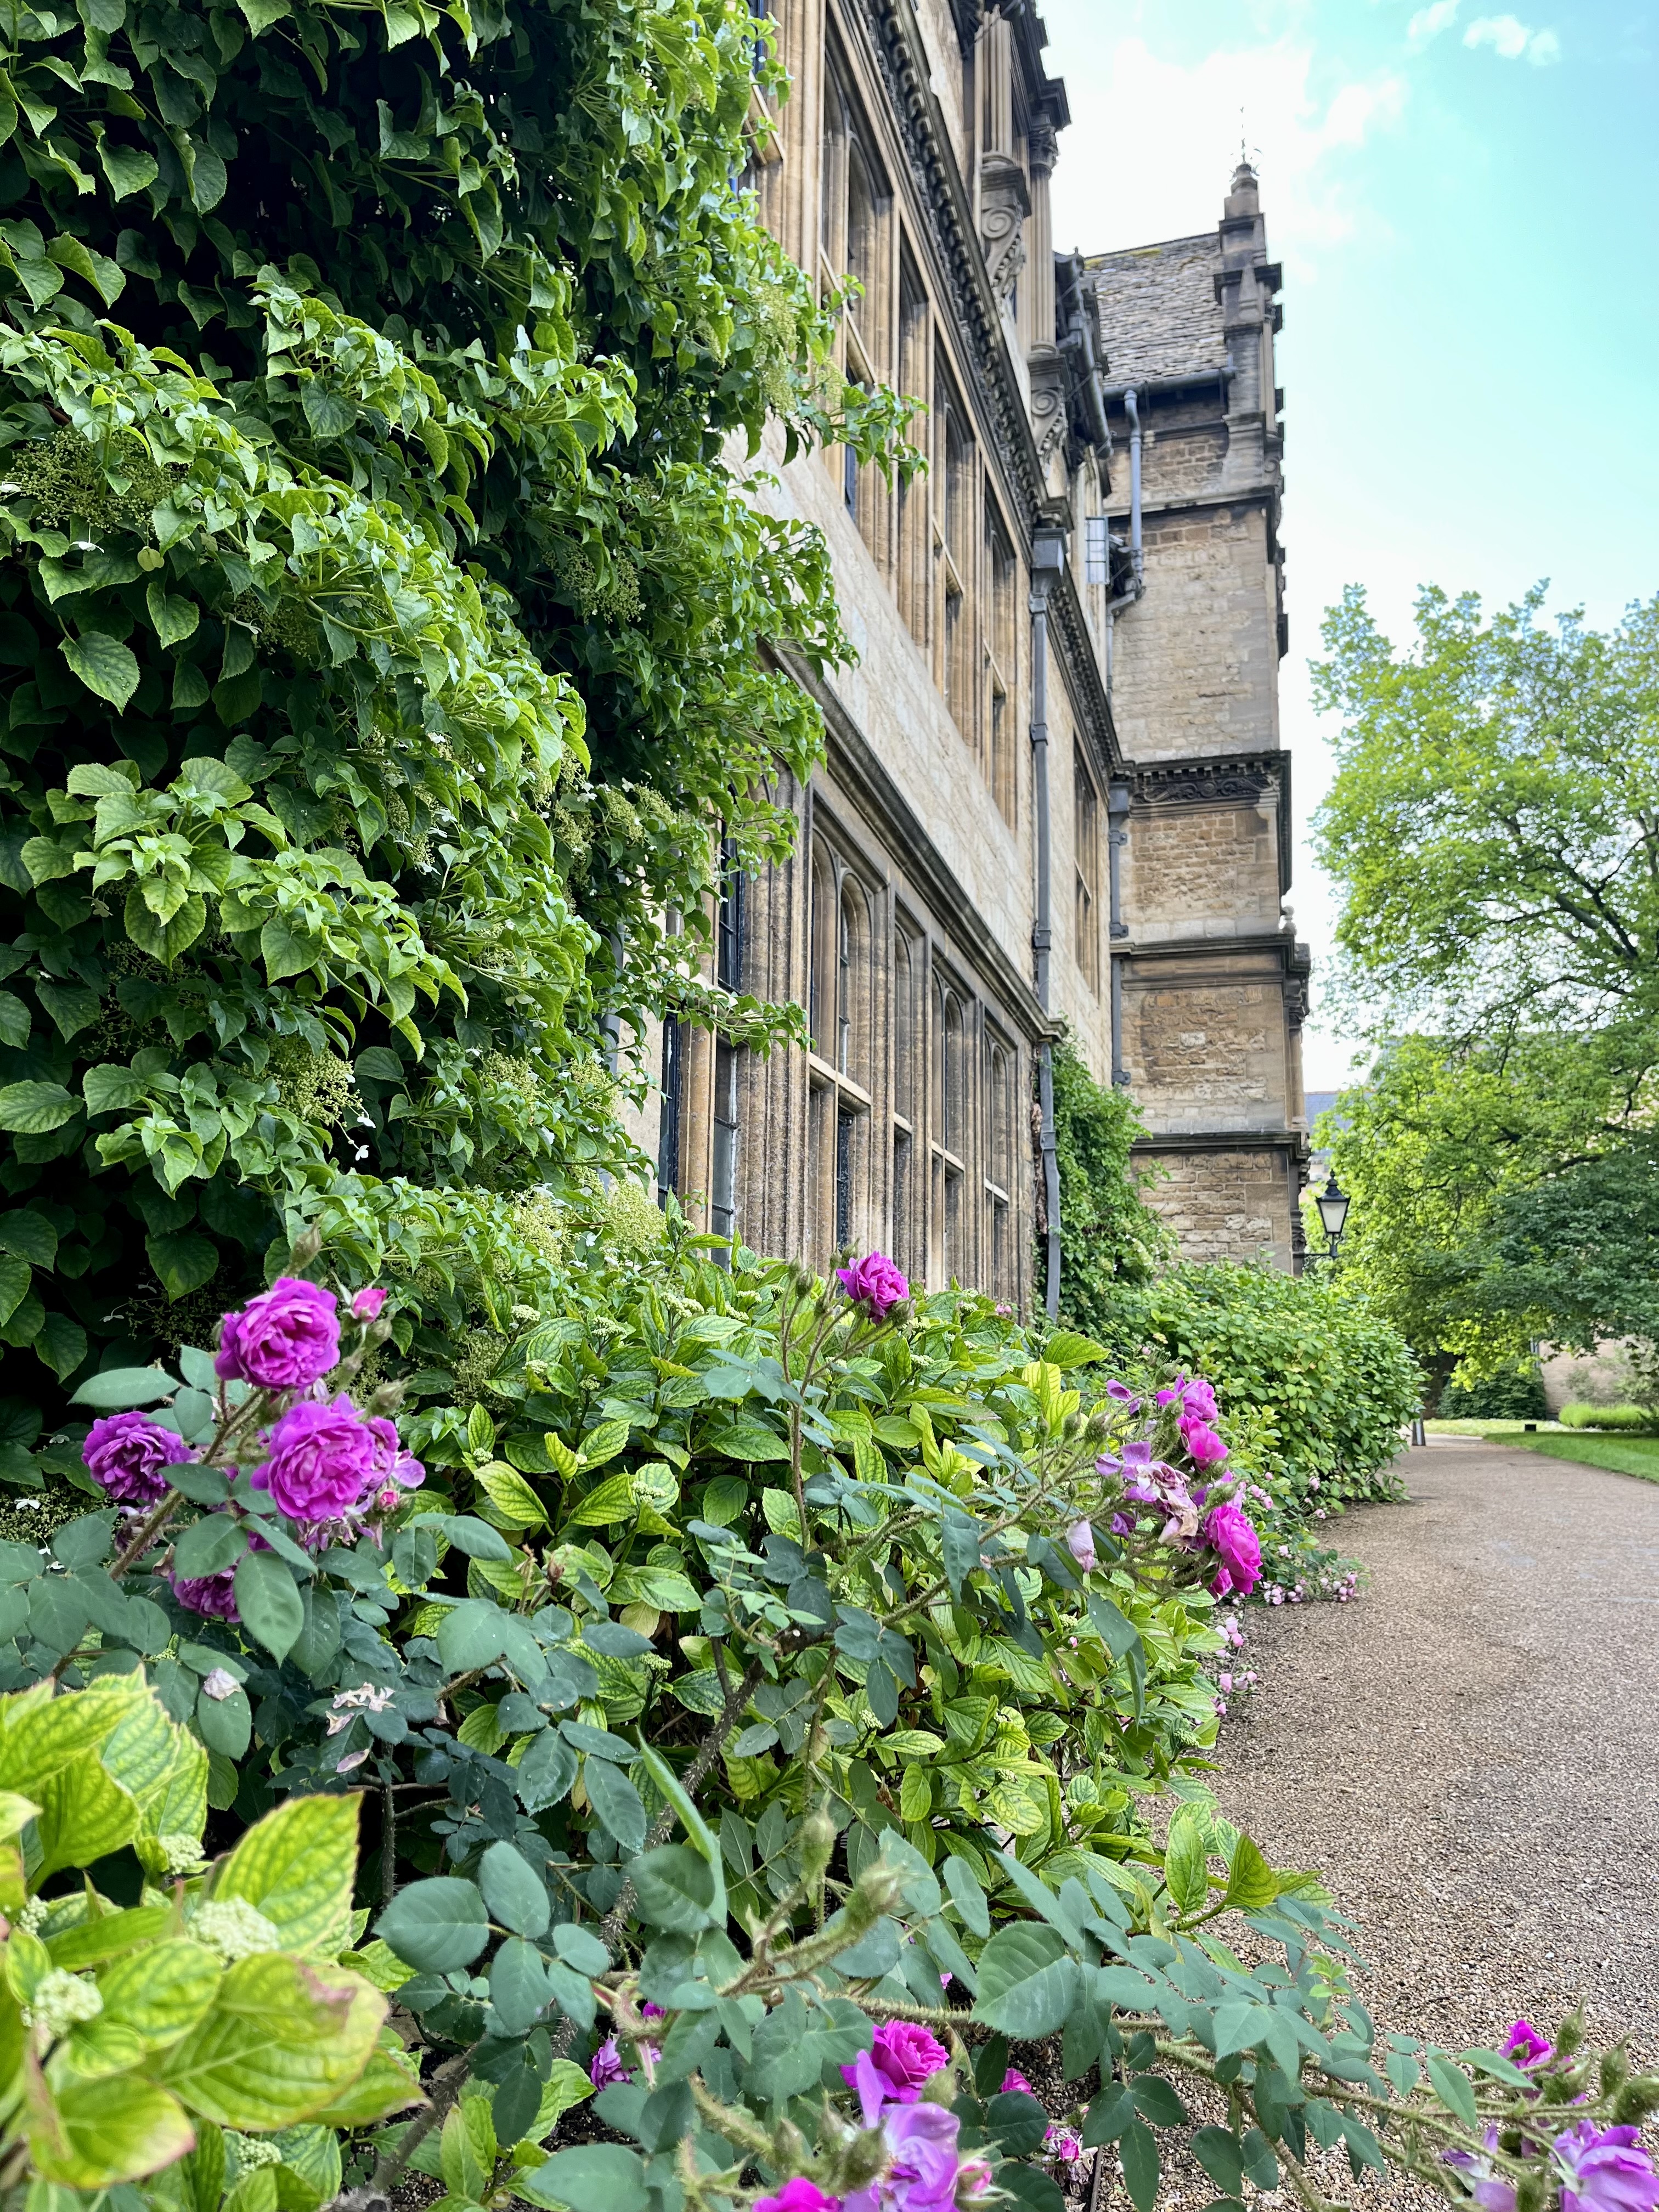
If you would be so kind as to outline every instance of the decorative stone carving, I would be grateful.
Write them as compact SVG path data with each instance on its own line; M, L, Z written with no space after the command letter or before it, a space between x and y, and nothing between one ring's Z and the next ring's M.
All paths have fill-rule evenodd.
M1066 373L1064 360L1055 346L1048 345L1036 347L1029 357L1031 422L1037 448L1039 465L1046 482L1052 457L1061 447L1066 434Z
M1019 163L1006 154L991 152L981 157L980 177L981 237L988 276L999 305L1006 307L1025 258L1023 226L1030 211L1030 197L1024 174Z
M1057 135L1053 125L1046 117L1039 117L1030 125L1027 134L1027 143L1030 166L1034 174L1050 173L1055 165L1058 153Z

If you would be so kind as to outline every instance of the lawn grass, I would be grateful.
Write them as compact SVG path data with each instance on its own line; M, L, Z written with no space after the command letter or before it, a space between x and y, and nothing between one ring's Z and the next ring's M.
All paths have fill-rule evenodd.
M1473 1437L1493 1438L1520 1435L1525 1429L1533 1428L1553 1433L1559 1431L1560 1425L1552 1419L1524 1423L1520 1419L1430 1419L1424 1425L1428 1434L1462 1435Z
M1659 1437L1621 1437L1555 1430L1550 1433L1517 1434L1510 1425L1500 1431L1495 1428L1486 1431L1491 1441L1534 1452L1553 1458L1614 1472L1659 1483Z

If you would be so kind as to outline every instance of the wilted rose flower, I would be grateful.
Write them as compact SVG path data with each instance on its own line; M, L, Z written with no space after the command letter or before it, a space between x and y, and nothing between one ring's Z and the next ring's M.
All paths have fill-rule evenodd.
M1523 2018L1514 2022L1501 2052L1518 2067L1528 2069L1542 2063L1553 2055L1553 2045Z
M842 2212L842 2200L823 2191L805 2177L797 2176L788 2180L777 2193L757 2200L752 2212Z
M1248 1595L1260 1578L1261 1567L1260 1540L1254 1526L1236 1503L1229 1500L1213 1509L1203 1522L1203 1540L1218 1556L1219 1571L1209 1586L1213 1595L1224 1595L1232 1590Z
M1082 2139L1075 2131L1052 2123L1045 2133L1043 2148L1047 2155L1067 2163L1073 2163L1081 2157L1083 2149Z
M877 1251L857 1261L854 1266L836 1270L837 1277L850 1300L864 1305L876 1322L884 1321L892 1308L908 1296L909 1287L906 1278L890 1258Z
M281 1510L297 1521L319 1522L340 1517L359 1502L374 1478L380 1440L360 1418L349 1397L343 1394L327 1404L308 1400L291 1407L273 1426L266 1441L271 1456L250 1476L252 1486L266 1491Z
M392 1510L399 1501L396 1490L417 1488L424 1482L425 1467L405 1450L393 1421L384 1416L372 1416L364 1423L374 1441L373 1484L380 1495L375 1502L385 1510Z
M332 1370L339 1358L339 1322L334 1294L305 1279L280 1276L269 1290L250 1300L244 1310L224 1316L215 1368L221 1378L244 1381L257 1387L282 1390L309 1388Z
M1106 1395L1131 1410L1137 1408L1140 1402L1139 1397L1127 1385L1118 1380L1109 1380L1105 1386Z
M137 1411L122 1411L94 1421L82 1446L82 1458L90 1473L110 1498L124 1504L143 1506L155 1504L170 1487L163 1468L191 1461L194 1455L181 1437Z
M1560 2179L1562 2212L1652 2212L1659 2203L1659 2180L1649 2155L1639 2145L1638 2128L1627 2125L1598 2130L1587 2119L1554 2138L1550 2158Z
M1073 1524L1066 1533L1066 1546L1073 1558L1085 1573L1093 1571L1097 1565L1093 1533L1091 1524L1085 1520Z
M384 1287L372 1286L359 1290L353 1297L351 1310L353 1316L360 1322L369 1322L378 1319L384 1305L387 1293Z
M628 2083L632 2081L632 2074L622 2063L617 2039L613 2034L606 2039L598 2046L590 2062L589 2069L590 2079L596 2089Z

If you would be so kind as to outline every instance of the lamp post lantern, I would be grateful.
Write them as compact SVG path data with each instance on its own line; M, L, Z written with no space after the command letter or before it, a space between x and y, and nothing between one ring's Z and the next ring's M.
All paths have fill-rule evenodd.
M1328 1256L1334 1261L1337 1255L1351 1201L1349 1196L1340 1189L1334 1171L1331 1171L1323 1191L1317 1195L1316 1203L1328 1240Z

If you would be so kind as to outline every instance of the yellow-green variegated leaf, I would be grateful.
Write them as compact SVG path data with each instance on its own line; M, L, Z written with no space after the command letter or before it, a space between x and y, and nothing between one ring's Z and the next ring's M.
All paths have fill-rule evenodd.
M384 1942L377 1938L368 1944L343 1955L340 1962L364 1977L376 1987L386 1992L392 1992L413 1977L414 1970L399 1959Z
M313 2117L330 2128L365 2124L426 2101L419 2082L416 2065L399 2047L395 2050L378 2049L372 2052L362 2072L327 2105L319 2108Z
M78 2189L96 2189L140 2179L174 2162L194 2148L195 2134L189 2118L175 2097L162 2087L132 2075L89 2081L70 2080L54 2094L32 2057L25 2067L28 2143L33 2170L44 2180Z
M1037 1791L1018 1779L999 1780L993 1784L988 1794L988 1805L995 1819L1018 1837L1037 1834L1050 1825L1045 1793L1040 1802Z
M30 1820L37 1816L41 1808L27 1797L13 1791L0 1791L0 1841L9 1841L19 1834Z
M295 1798L267 1815L243 1836L211 1886L216 1900L242 1899L254 1907L275 1925L285 1949L307 1956L332 1958L346 1948L351 1939L351 1895L356 1870L359 1799L355 1794Z
M105 1969L97 1980L105 2008L101 2018L132 2029L147 2046L154 2049L177 2040L202 2018L214 2000L223 1972L217 1955L191 1940L179 1938L130 1953Z
M195 2028L155 2063L155 2074L192 2110L234 2130L273 2130L312 2118L343 2094L364 2073L387 2008L386 1996L361 1978L337 1967L319 1968L281 1954L263 1954L242 1960L226 1972L213 2005Z
M525 1478L508 1464L493 1460L477 1471L474 1479L506 1523L517 1529L548 1525L546 1509Z
M167 1861L157 1841L161 1835L201 1837L207 1814L208 1753L200 1741L173 1720L138 1674L118 1678L136 1688L128 1709L116 1725L100 1754L105 1768L137 1800L142 1824L134 1845L148 1872L163 1873Z

